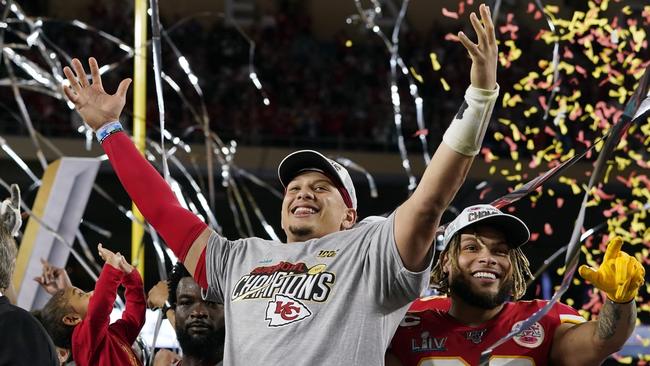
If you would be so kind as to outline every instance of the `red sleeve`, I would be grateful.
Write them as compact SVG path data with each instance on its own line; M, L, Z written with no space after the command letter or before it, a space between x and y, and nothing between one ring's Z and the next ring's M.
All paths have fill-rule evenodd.
M102 145L120 181L129 195L148 222L158 231L168 245L180 260L184 260L192 244L207 227L197 216L182 207L168 185L155 169L143 157L129 138L123 131L111 135L104 139Z
M582 315L580 315L578 311L571 307L562 303L558 302L559 303L554 304L554 309L557 314L560 324L565 323L578 324L582 323L587 321Z
M116 332L125 339L128 344L132 344L136 339L145 322L146 307L146 303L142 279L138 271L135 268L131 273L123 275L122 279L122 283L125 288L126 307L121 318L110 326L112 330Z
M81 345L90 354L94 353L94 349L105 337L109 326L110 316L116 296L116 292L121 280L123 272L107 264L105 264L96 283L93 294L90 298L86 315L82 322L75 329L73 335L73 350L75 349L74 345Z
M194 278L198 285L202 288L207 289L208 287L207 277L206 270L206 253L207 247L202 250L202 251L198 260L194 273Z

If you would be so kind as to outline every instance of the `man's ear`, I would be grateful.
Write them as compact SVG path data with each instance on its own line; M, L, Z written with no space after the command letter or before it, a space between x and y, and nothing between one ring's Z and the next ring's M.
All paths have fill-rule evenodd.
M442 265L442 269L444 274L448 275L451 271L451 260L449 256L449 252L447 251L443 251L445 252L441 253L442 259L441 257Z
M341 222L341 227L344 231L345 230L352 228L355 224L357 219L357 213L355 209L351 208L347 208L346 211L345 216L342 223Z
M63 323L66 325L71 326L75 326L80 323L82 319L80 315L76 313L70 313L65 315L62 319Z

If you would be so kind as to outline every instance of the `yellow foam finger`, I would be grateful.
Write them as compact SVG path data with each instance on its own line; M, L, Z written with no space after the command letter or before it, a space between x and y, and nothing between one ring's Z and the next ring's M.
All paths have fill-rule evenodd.
M605 251L604 261L606 261L617 258L622 246L623 242L621 238L622 237L614 237L614 238L610 240L607 246L606 253Z
M599 274L597 271L590 267L586 265L581 265L579 268L579 272L580 276L584 278L586 280L596 285L599 281Z
M628 278L629 268L628 266L629 262L629 256L624 256L622 255L615 259L616 265L616 270L615 274L616 282L616 295L617 301L624 297L627 286L629 283L629 276Z

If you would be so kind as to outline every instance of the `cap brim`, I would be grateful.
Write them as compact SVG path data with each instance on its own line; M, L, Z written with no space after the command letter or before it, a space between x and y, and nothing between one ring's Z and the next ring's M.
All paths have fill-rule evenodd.
M278 167L278 176L281 183L285 188L301 171L312 169L323 171L330 179L337 179L336 184L343 186L343 183L340 179L338 173L325 156L314 150L301 150L290 154L284 158Z
M530 238L530 233L523 221L516 217L508 214L504 214L500 215L488 216L471 224L475 225L479 224L499 227L505 235L510 247L516 248L528 242Z

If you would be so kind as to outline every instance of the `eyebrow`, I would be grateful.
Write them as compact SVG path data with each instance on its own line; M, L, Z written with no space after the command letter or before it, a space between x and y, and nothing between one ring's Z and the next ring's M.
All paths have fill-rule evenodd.
M310 183L310 185L312 185L320 183L325 183L333 187L337 187L336 186L334 183L327 179L321 179L323 178L319 179ZM293 185L291 184L295 182L295 180L291 182L290 182L288 186L286 187L289 187ZM297 184L299 183L294 183Z

